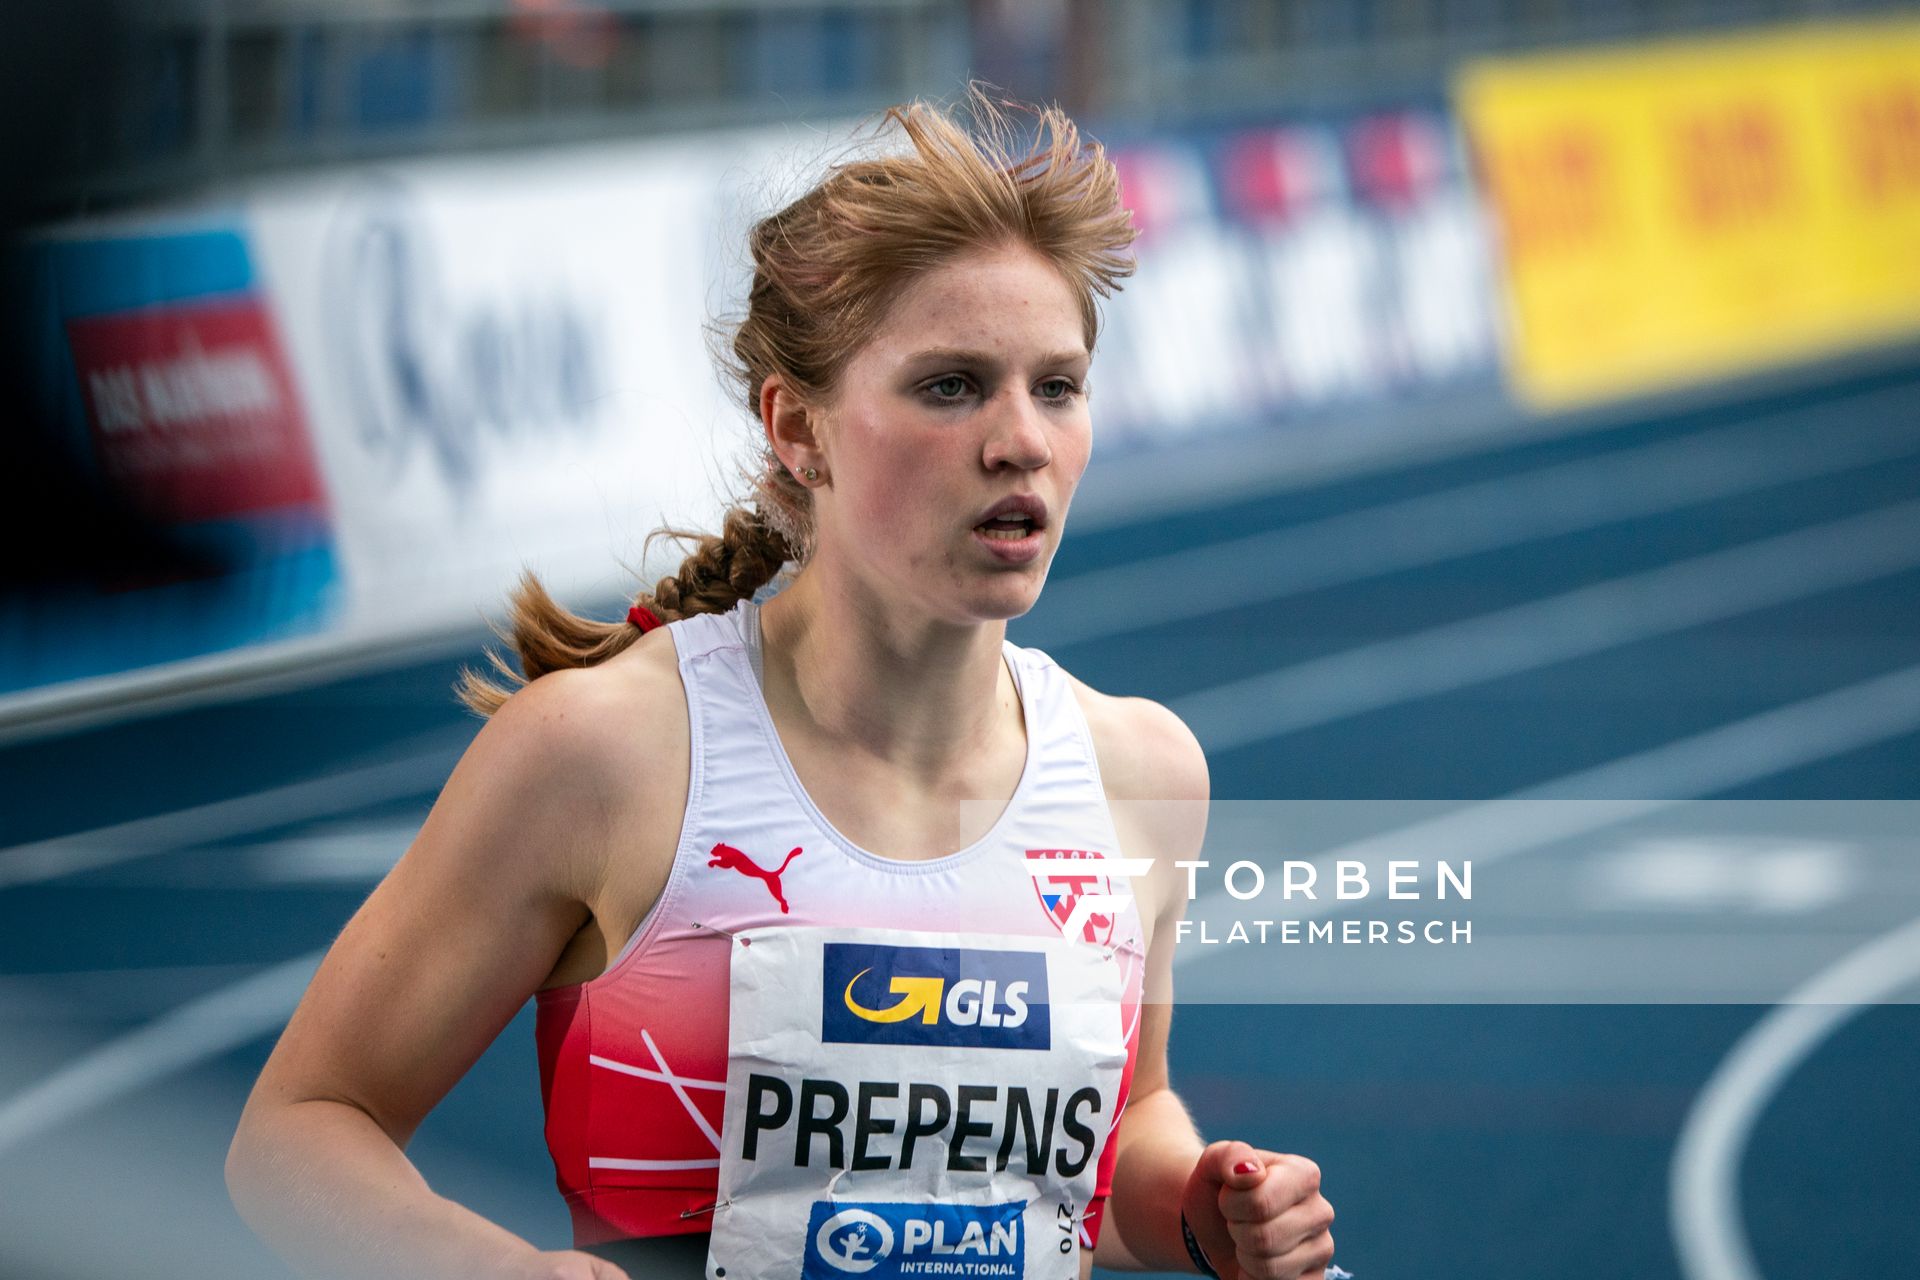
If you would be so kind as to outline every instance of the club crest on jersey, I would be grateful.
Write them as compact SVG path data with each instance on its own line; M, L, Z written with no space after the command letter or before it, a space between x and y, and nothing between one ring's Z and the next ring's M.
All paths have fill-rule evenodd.
M828 942L823 949L822 1037L826 1042L1047 1050L1051 1045L1046 961L1043 953L973 949Z
M1083 895L1110 895L1114 893L1109 877L1093 868L1106 857L1098 851L1071 849L1030 849L1026 852L1034 888L1043 909L1056 928L1064 932L1072 916L1075 905ZM1090 914L1081 930L1080 941L1100 946L1111 943L1117 920L1112 912ZM1058 863L1058 870L1052 868L1051 863Z

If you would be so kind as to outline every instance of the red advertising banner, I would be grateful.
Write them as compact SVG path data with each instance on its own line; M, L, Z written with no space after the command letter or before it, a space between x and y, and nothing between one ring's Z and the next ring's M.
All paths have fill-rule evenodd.
M297 392L271 319L260 298L248 296L166 304L69 320L66 329L99 461L111 482L169 519L189 521L323 502L323 490Z

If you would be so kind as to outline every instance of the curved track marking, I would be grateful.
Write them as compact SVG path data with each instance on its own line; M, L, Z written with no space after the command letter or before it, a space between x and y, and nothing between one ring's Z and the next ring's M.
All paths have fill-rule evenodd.
M1920 980L1920 919L1868 943L1794 992L1743 1036L1702 1090L1686 1120L1677 1145L1669 1183L1669 1214L1682 1273L1689 1280L1763 1280L1747 1240L1739 1198L1739 1164L1756 1119L1794 1070L1826 1039L1865 1008Z

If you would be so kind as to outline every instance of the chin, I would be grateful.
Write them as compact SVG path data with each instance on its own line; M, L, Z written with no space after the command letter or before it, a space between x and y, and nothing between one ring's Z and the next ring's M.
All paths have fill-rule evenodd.
M982 620L1010 620L1030 612L1038 602L1045 574L1031 576L1010 574L982 585L981 589L969 593L969 613Z

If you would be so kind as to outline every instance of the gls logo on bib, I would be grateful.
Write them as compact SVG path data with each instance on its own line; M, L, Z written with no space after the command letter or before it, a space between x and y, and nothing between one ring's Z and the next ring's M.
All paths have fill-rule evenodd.
M983 1206L881 1202L815 1201L809 1214L802 1280L846 1280L857 1275L865 1280L892 1280L926 1276L948 1276L971 1280L1017 1277L1023 1272L1023 1200Z
M823 1039L827 1042L1048 1050L1051 1046L1046 963L1043 953L828 942L823 949Z

